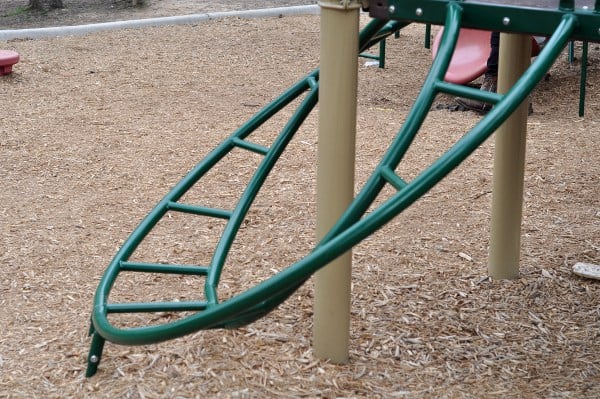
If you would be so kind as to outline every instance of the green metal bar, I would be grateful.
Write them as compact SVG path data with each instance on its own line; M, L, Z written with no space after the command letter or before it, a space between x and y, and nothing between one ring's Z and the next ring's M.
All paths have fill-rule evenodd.
M575 58L574 51L575 47L575 43L574 41L570 41L568 47L568 60L569 64L572 64L574 62Z
M94 334L95 333L95 329L92 321L90 317L90 324L88 330L88 336L90 336Z
M231 140L235 146L246 149L251 151L262 155L266 155L268 153L269 149L261 145L254 143L249 142L245 140L240 139L237 137L233 137Z
M380 60L380 56L379 55L375 55L367 53L361 53L359 56L363 58L371 59L376 60Z
M437 91L449 94L466 98L471 98L491 104L495 104L502 99L502 95L494 92L490 92L476 88L468 86L455 84L443 81L439 81L434 83L435 87Z
M166 209L176 211L203 216L208 216L223 219L230 219L232 212L224 210L218 209L185 204L180 203L172 201L168 201L166 205Z
M102 356L103 348L105 343L105 339L99 333L94 333L92 336L92 341L90 345L90 349L88 354L87 361L86 377L92 377L96 372Z
M425 35L424 46L426 49L430 49L431 47L431 24L429 23L427 23L425 27Z
M380 168L380 172L383 178L389 183L397 190L399 191L408 185L408 183L402 179L389 167L385 166L385 167Z
M378 67L382 69L386 68L385 67L386 51L386 39L384 39L379 42L379 63Z
M156 273L170 274L193 275L207 275L209 271L208 267L192 265L159 264L155 263L133 262L122 261L120 264L121 271Z
M108 314L121 313L141 313L164 312L202 311L207 308L207 303L203 301L189 301L185 302L158 302L136 303L113 303L107 305L106 309Z
M586 82L587 78L587 69L588 53L588 49L589 45L587 41L583 41L582 46L581 69L580 83L579 110L579 116L582 117L584 116L585 108Z

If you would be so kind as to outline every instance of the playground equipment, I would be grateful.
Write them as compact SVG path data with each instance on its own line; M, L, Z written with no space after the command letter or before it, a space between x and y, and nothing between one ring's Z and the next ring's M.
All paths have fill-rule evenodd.
M486 72L487 68L487 62L490 52L490 38L491 32L477 29L471 29L465 28L460 30L455 50L447 72L444 78L445 81L458 84L466 84L476 79ZM432 50L432 58L436 57L443 34L443 28L439 30L434 40ZM532 37L532 57L537 56L540 50L538 42Z
M17 63L18 63L20 58L18 53L13 51L7 50L0 50L0 76L10 74L12 71L12 66Z
M514 277L518 269L520 214L524 157L524 128L527 116L526 98L544 76L570 39L600 41L600 0L590 9L575 8L574 1L563 0L552 6L546 1L528 0L514 1L392 0L369 2L370 14L375 18L361 33L355 55L412 22L443 24L445 28L437 56L410 113L384 156L360 192L314 249L302 259L244 292L226 299L219 299L219 280L228 252L244 218L268 174L283 153L287 144L316 103L318 91L326 89L325 80L319 81L320 71L313 71L260 111L194 167L174 189L165 196L124 243L104 273L94 299L90 332L92 340L88 358L87 377L96 372L106 340L122 345L141 345L164 341L205 329L239 327L264 316L287 298L313 274L348 251L408 207L446 176L498 129L496 146L500 153L494 167L502 176L494 179L494 191L490 261L490 275L500 278ZM440 92L495 103L494 108L442 155L410 182L401 178L395 171L417 134L435 98ZM194 217L198 215L225 220L226 225L209 265L173 265L129 261L137 248L167 212L178 212ZM444 81L461 27L522 33L526 35L502 35L498 93L490 93ZM233 149L245 150L262 155L262 160L233 210L181 202L182 197ZM171 273L205 276L204 299L188 302L111 303L108 296L121 272ZM112 313L160 312L195 312L186 317L159 325L123 328L113 325L107 317ZM250 140L254 131L276 113L302 95L302 100L292 117L269 147L256 144ZM534 64L529 67L531 34L551 36ZM395 193L377 206L371 207L385 186L395 188ZM331 2L330 9L348 13L357 8L353 1L335 7ZM339 41L349 40L347 36L339 35Z
M491 32L482 30L466 29L461 29L454 55L452 59L447 73L444 79L450 83L465 84L471 82L481 76L487 69L487 59L489 55L489 36ZM580 84L580 90L578 114L580 117L584 117L587 71L588 41L583 41L582 46ZM432 58L435 58L443 32L443 27L435 37L432 49ZM541 50L540 44L536 39L532 37L532 51L531 56L534 57L538 55ZM574 58L574 42L570 40L568 54L569 62L573 64ZM379 56L380 60L380 68L384 63ZM382 56L385 57L385 49Z
M589 45L588 41L582 41L582 52L580 60L580 86L579 107L578 114L580 117L584 117L585 105L586 86L587 74L588 50ZM575 44L572 40L569 44L568 57L569 63L573 63L575 58L574 52Z
M487 61L490 51L490 33L492 32L466 28L460 30L459 36L457 40L457 44L447 72L444 78L445 81L458 84L466 84L476 79L484 73L487 69ZM432 58L436 58L441 39L443 35L443 27L435 37L432 49Z

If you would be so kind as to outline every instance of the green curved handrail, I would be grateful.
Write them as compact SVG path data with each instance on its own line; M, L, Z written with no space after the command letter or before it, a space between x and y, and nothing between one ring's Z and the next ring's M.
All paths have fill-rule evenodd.
M101 281L94 302L92 320L94 336L88 362L88 376L95 372L105 340L128 345L138 345L158 342L192 333L200 329L234 327L246 324L263 316L283 301L315 272L380 228L428 191L483 143L513 112L525 99L547 72L566 44L577 23L577 18L571 14L566 14L536 61L505 95L493 93L482 94L481 90L449 84L443 81L456 43L460 26L461 6L456 3L449 3L445 31L438 54L406 121L371 177L339 221L310 254L277 274L244 292L220 303L210 297L202 311L180 320L160 325L122 329L112 326L107 318L108 310L107 297L119 269L113 263ZM497 104L485 117L447 151L412 181L406 182L396 175L394 171L417 134L436 96L440 92L485 100ZM384 186L389 183L399 191L367 215L367 210ZM316 89L303 100L307 104L314 105ZM298 120L289 121L290 130L297 126L305 112L300 110ZM309 84L303 81L289 90L295 93ZM275 146L282 152L288 138L285 134L281 145ZM242 204L234 213L243 211L250 204ZM179 186L189 186L187 177ZM317 79L316 71L306 79ZM216 152L224 151L225 142ZM128 256L127 249L121 249ZM145 231L143 222L140 228ZM266 107L270 110L278 107Z

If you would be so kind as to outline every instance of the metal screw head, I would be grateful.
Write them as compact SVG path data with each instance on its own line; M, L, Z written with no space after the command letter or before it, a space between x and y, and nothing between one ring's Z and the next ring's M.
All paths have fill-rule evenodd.
M394 5L390 5L388 9L389 13L394 13L395 11L395 7Z
M509 17L504 17L502 20L503 25L507 26L507 25L511 24L509 23L511 22Z
M91 357L90 355L89 361L92 363L98 363L99 359L98 356L94 355L92 355Z
M421 8L417 8L415 12L416 15L420 17L421 16L423 15L423 9Z

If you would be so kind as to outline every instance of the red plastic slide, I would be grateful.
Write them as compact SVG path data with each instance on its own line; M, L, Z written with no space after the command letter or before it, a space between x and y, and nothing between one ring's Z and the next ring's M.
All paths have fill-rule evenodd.
M483 74L487 69L487 61L490 51L490 40L491 32L482 30L468 29L465 28L460 30L457 44L446 75L445 74L444 80L451 83L460 84L465 84L474 80ZM443 32L443 27L435 37L432 49L432 57L435 58ZM532 56L538 55L540 48L536 40L532 36Z

